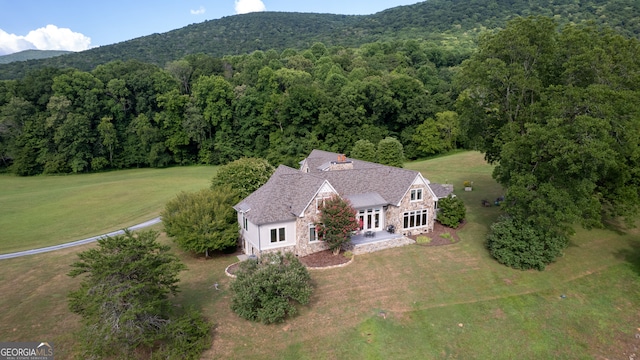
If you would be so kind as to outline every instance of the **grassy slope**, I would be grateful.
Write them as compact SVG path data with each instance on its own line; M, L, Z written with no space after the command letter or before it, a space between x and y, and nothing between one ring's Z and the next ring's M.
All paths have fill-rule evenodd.
M438 247L409 246L360 256L349 267L311 272L317 286L310 305L284 324L268 326L246 322L230 312L229 278L223 275L224 268L236 260L233 256L221 256L208 260L177 252L189 269L182 276L180 304L198 306L215 325L211 348L202 358L247 359L445 359L627 358L639 341L634 337L640 316L640 237L638 231L618 232L608 230L578 231L564 257L543 272L511 270L494 262L484 249L483 240L490 221L499 213L497 208L481 208L480 199L498 196L501 190L490 178L490 169L475 152L455 155L406 165L423 171L432 181L451 182L459 189L463 180L474 180L474 192L457 192L468 206L469 221L459 233L462 239L460 243ZM76 253L93 245L0 262L0 338L6 341L42 339L54 342L58 358L70 358L74 344L72 332L79 328L78 318L67 311L65 293L77 286L77 280L64 276ZM220 283L220 292L212 288L213 282Z
M0 230L0 253L5 253L58 244L113 231L145 221L159 215L165 203L179 192L197 190L207 186L215 171L214 167L200 166L202 167L181 167L162 169L140 169L81 175L56 176L18 177L7 175L0 175Z

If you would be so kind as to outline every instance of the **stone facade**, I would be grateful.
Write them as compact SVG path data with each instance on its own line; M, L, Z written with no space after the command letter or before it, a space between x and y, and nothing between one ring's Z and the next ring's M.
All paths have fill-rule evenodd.
M322 241L310 241L310 233L309 226L314 223L317 219L318 214L316 210L316 202L322 199L331 197L335 193L326 192L318 193L316 197L305 210L303 216L296 219L296 233L297 237L294 252L299 256L305 256L317 252L328 249L328 245Z
M328 170L331 171L352 170L353 168L353 163L350 161L333 161L335 162L331 162L331 163Z
M423 197L422 201L411 201L410 196L411 191L409 190L402 200L399 207L389 205L385 211L385 220L387 225L393 225L398 233L402 233L404 236L419 233L424 233L432 231L435 213L435 202L426 188L420 185L412 185L410 189L422 189L423 193ZM403 218L403 213L410 211L420 210L422 209L427 209L429 218L427 225L410 229L404 229Z
M397 238L383 240L361 244L353 245L355 244L351 243L342 248L346 251L351 251L355 255L359 255L378 251L391 248L399 247L411 244L415 244L415 241L406 237L402 236Z

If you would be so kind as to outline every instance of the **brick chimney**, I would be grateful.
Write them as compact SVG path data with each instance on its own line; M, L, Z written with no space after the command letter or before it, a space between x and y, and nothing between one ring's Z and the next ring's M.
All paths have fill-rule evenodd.
M330 171L345 170L349 170L353 169L353 165L352 161L347 159L347 157L343 154L339 154L336 161L332 161L330 165L328 170Z

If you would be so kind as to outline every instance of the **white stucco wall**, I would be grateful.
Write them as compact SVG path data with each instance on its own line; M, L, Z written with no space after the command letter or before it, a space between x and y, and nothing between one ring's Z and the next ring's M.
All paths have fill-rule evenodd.
M295 246L296 242L296 236L295 221L291 221L289 222L277 223L262 225L259 228L258 235L260 243L258 248L262 251L266 251L270 250L286 248ZM285 237L286 241L280 241L276 243L271 243L271 230L285 227Z

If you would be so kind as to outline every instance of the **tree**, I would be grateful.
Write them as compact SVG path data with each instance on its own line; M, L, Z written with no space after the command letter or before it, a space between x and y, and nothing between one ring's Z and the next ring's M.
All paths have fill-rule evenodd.
M277 253L263 254L257 261L251 259L241 262L237 273L237 277L231 284L231 288L234 293L232 300L231 309L240 316L245 319L253 321L259 321L266 324L278 322L282 322L287 316L294 316L297 312L296 303L303 305L308 303L313 289L311 283L311 279L308 271L300 261L291 253L284 255Z
M364 139L356 141L351 151L350 156L353 158L371 162L376 162L376 148L374 144L368 140Z
M395 138L391 137L387 137L381 140L378 144L376 156L378 163L385 165L393 166L398 167L403 167L404 157L404 153L402 144Z
M221 186L229 186L236 194L239 200L244 198L266 183L275 170L271 164L266 160L261 158L241 158L220 167L211 182L211 188L214 189Z
M237 246L238 228L236 215L233 207L236 197L229 187L219 187L214 189L205 189L193 193L182 192L166 204L161 216L167 235L174 238L173 239L182 250L198 253L203 253L208 257L210 250L224 250Z
M12 152L19 150L15 148L16 142L16 138L22 135L25 124L35 114L35 107L30 103L21 98L11 97L7 103L0 107L0 155L1 167L6 167L13 159Z
M457 228L461 222L465 219L466 215L466 210L465 206L463 202L460 198L450 195L449 196L438 201L438 206L437 221L441 223L442 225L453 228Z
M462 66L459 79L467 88L460 97L458 104L462 111L468 139L474 139L489 161L496 163L493 176L507 191L503 209L510 219L497 229L520 229L521 236L512 237L509 231L495 231L491 237L491 244L514 244L501 247L495 258L511 266L522 266L516 259L536 263L530 267L542 269L539 260L548 263L561 254L558 247L566 244L575 224L579 223L586 228L601 227L606 220L621 219L632 225L640 211L640 182L637 175L640 163L637 156L640 131L637 120L640 116L640 87L634 79L640 79L640 63L636 60L640 55L640 41L621 37L610 30L586 26L569 25L557 32L553 20L545 18L514 19L504 30L483 38L478 53ZM538 254L534 261L527 253Z
M325 199L323 203L319 208L320 214L316 226L316 230L319 238L326 243L336 256L343 245L349 243L351 239L351 234L359 229L359 224L356 218L356 212L348 201L343 199L337 195L335 195L328 199Z
M81 316L84 324L80 336L87 356L94 357L112 356L129 357L141 346L152 348L158 347L173 350L179 346L183 357L197 358L206 345L209 327L199 314L190 313L182 317L174 317L172 311L173 307L169 299L169 295L175 295L178 291L178 273L186 268L175 255L169 253L170 248L155 241L159 233L152 231L133 233L127 229L123 235L98 239L98 247L79 253L79 260L73 263L69 276L74 277L85 275L78 289L69 293L69 306L71 311Z
M109 155L109 164L113 166L113 157L115 148L118 144L117 137L117 133L111 118L107 117L103 117L97 127L100 137L102 141L102 145L106 147Z
M431 155L441 153L445 151L446 147L444 139L442 139L438 123L433 118L429 118L417 127L412 139L417 145L417 150L426 155Z

